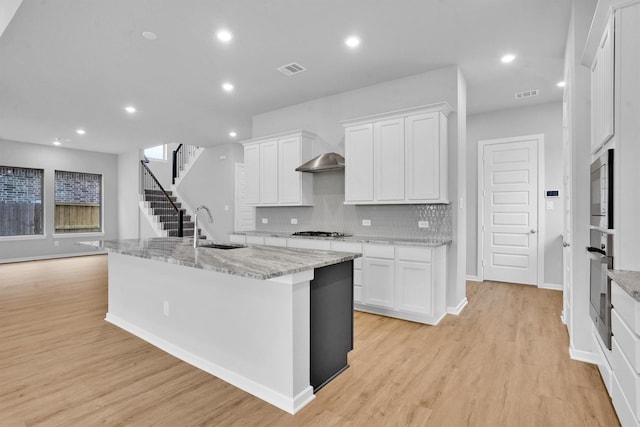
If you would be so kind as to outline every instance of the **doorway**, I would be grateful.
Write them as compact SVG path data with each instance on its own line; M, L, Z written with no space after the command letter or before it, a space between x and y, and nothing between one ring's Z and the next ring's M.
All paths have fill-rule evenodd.
M544 211L540 211L539 195L543 188L544 172L544 136L540 134L499 139L479 141L478 160L478 224L478 270L480 279L538 286L543 283L544 267Z

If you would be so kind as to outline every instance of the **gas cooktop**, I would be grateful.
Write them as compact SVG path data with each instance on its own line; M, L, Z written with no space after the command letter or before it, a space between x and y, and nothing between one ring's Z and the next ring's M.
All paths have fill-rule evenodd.
M315 231L301 231L299 232L295 232L291 235L294 236L302 236L323 237L346 237L350 236L350 235L340 232Z

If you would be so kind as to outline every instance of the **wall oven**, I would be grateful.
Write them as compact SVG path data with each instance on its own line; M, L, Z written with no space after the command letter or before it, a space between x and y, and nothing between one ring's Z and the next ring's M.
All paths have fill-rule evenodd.
M587 249L590 254L590 315L598 332L607 348L611 351L611 280L607 274L607 270L613 268L613 252L612 235L592 228L590 231L590 245Z
M591 164L591 225L597 227L604 229L614 229L613 218L613 149L607 150Z

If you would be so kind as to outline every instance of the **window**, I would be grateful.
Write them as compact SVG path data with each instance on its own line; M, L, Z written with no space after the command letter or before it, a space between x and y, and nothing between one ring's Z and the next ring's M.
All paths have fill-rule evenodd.
M102 232L102 175L62 171L55 171L55 233L69 233Z
M148 159L153 160L160 160L167 161L167 145L159 145L152 147L144 149L144 154Z
M17 236L44 235L43 222L43 206L42 199L43 177L43 170L26 168L0 166L0 236Z

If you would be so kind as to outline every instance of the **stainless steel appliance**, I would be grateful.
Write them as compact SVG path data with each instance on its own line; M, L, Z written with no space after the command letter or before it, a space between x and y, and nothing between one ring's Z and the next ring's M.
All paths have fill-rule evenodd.
M350 235L340 232L315 231L299 231L301 232L296 232L292 233L292 236L301 236L322 237L346 237L350 236Z
M591 165L591 225L605 229L614 229L613 218L613 149L609 149L594 161Z
M613 268L613 245L612 241L613 235L594 229L590 229L590 245L587 249L591 256L590 263L590 315L593 320L597 330L607 348L611 350L611 280L607 274L607 270Z

